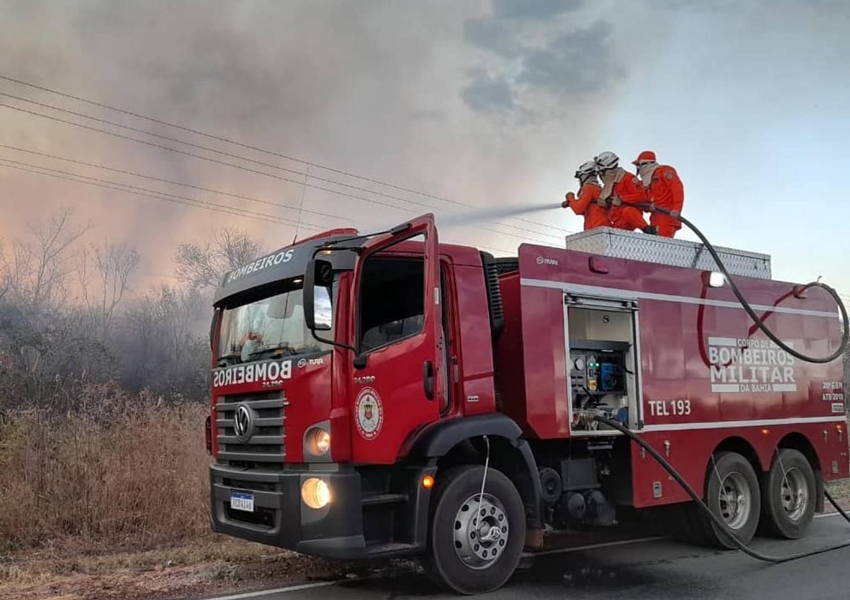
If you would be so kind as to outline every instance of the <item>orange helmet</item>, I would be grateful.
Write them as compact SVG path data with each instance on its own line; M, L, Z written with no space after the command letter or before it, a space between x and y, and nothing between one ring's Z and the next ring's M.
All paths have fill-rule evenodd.
M631 164L637 165L640 163L649 161L656 162L656 156L654 152L649 150L646 150L641 152L638 156Z

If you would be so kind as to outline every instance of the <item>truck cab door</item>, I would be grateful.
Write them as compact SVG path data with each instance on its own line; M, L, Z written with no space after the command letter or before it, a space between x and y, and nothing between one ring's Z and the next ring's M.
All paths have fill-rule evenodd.
M352 411L352 448L354 462L395 463L402 444L415 429L439 418L445 396L444 363L438 240L433 215L427 214L396 228L390 233L372 238L364 245L355 270L355 310L353 328L356 354L351 385Z

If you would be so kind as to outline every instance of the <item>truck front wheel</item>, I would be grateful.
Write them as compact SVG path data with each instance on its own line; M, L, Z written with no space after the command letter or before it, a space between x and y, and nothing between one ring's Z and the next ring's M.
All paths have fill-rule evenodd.
M499 588L511 577L520 559L525 537L525 516L521 498L515 486L504 474L493 468L488 468L483 498L480 493L484 468L480 466L465 465L451 469L444 474L438 474L429 522L429 544L428 551L422 562L427 573L435 582L458 593L470 595L492 591Z

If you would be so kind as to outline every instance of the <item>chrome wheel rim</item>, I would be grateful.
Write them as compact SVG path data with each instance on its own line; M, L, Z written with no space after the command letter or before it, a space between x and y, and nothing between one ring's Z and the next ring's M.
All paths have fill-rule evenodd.
M482 498L478 493L470 497L458 509L453 525L453 539L456 552L461 561L470 568L478 570L487 568L493 565L504 552L509 536L509 521L503 505L496 497L485 493Z
M752 499L746 478L740 473L732 472L725 477L721 484L718 496L720 512L721 517L729 528L735 530L739 529L745 525L749 519L752 509Z
M803 474L799 469L792 467L783 474L780 494L782 507L789 519L793 521L798 521L807 511L810 496L808 484Z

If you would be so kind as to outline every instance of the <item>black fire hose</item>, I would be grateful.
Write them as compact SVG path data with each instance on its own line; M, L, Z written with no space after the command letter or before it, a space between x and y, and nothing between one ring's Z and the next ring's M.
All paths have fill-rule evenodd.
M807 285L802 288L819 287L825 290L835 301L839 309L843 323L843 330L841 344L831 355L822 358L807 356L787 346L765 325L743 296L711 243L699 229L687 219L666 209L647 203L638 203L631 205L643 210L665 214L682 222L697 235L711 255L739 302L762 332L779 347L788 353L805 362L816 363L828 363L842 356L850 338L850 320L845 306L837 292L831 287L816 281ZM821 549L780 557L770 556L754 550L742 542L726 529L726 525L705 503L702 499L666 459L652 446L620 423L597 414L595 420L621 432L645 450L681 485L696 504L718 527L720 531L742 551L756 559L773 563L782 563L797 560L850 546L849 542ZM837 503L824 487L824 496L849 524L850 517Z
M714 513L709 508L702 499L666 459L653 447L634 433L616 421L597 415L596 420L621 432L648 452L685 490L697 505L718 527L740 550L756 559L773 563L782 563L797 560L835 550L850 547L850 542L802 553L798 553L783 557L776 557L764 554L749 547L727 530L724 522ZM837 503L828 492L824 489L825 496L846 521L850 522L850 517Z
M712 244L699 229L690 221L681 215L649 203L635 203L628 205L645 211L662 213L678 220L689 228L703 243L724 276L736 298L760 330L780 348L789 354L805 362L822 364L831 362L842 356L850 340L850 320L845 306L838 293L831 287L818 281L810 283L802 287L803 290L814 287L818 287L825 290L837 304L843 324L843 329L841 342L836 350L826 357L812 357L795 350L784 343L763 323L761 319L752 308L735 283Z

